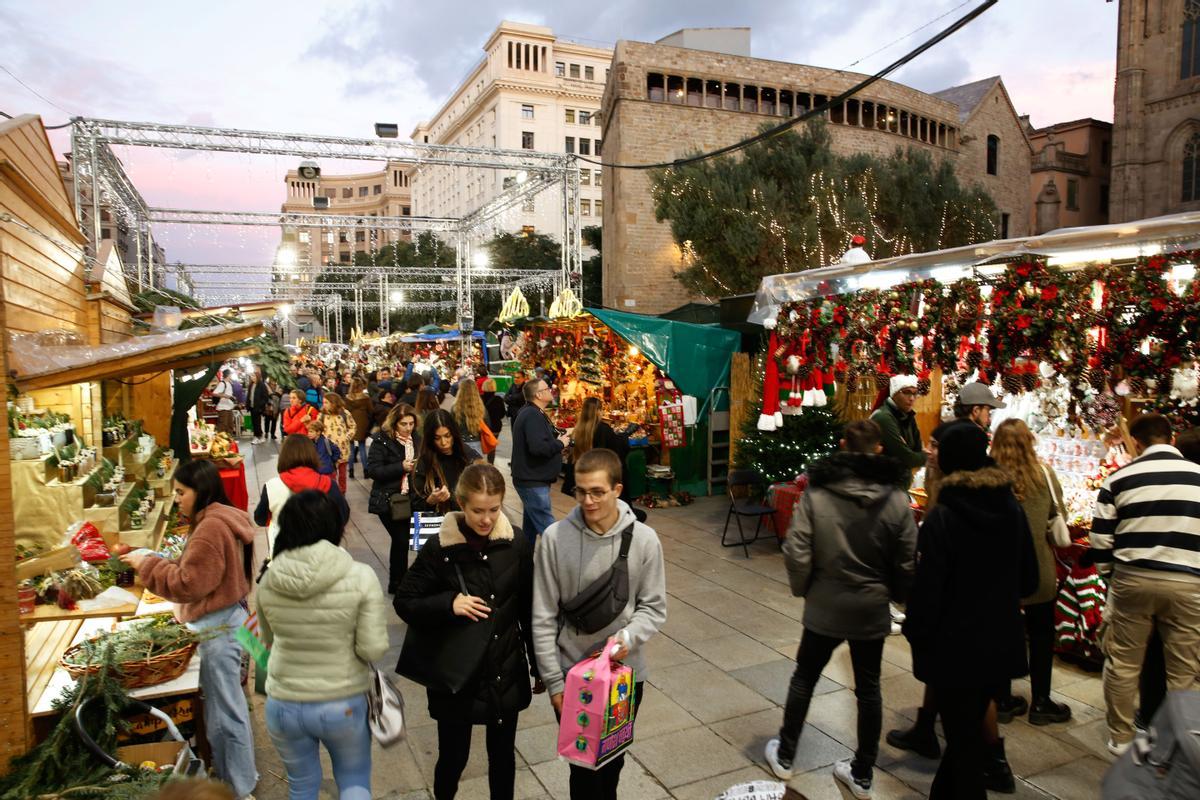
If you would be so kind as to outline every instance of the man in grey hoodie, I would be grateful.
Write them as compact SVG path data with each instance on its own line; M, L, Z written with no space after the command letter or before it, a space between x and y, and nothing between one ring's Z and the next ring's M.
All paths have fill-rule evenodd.
M629 506L619 499L621 471L620 459L610 450L596 447L579 458L575 468L577 508L545 530L535 551L534 594L532 618L533 638L537 664L557 716L561 713L566 671L615 636L621 644L615 657L626 662L635 670L634 714L641 705L646 669L643 646L664 624L667 614L664 561L661 545L654 530L637 520ZM609 625L591 634L580 632L565 619L559 607L610 570L619 556L623 531L632 526L633 534L628 554L629 596L625 607ZM570 793L572 800L615 800L624 757L619 756L597 771L571 766Z
M798 504L783 549L793 595L805 597L804 628L779 735L767 743L766 758L774 773L783 780L788 779L815 685L835 648L848 639L854 674L858 707L857 749L854 758L837 762L833 774L859 799L869 798L882 724L880 675L883 646L891 627L889 600L904 602L914 577L917 529L905 490L908 467L882 454L882 431L873 421L855 421L846 426L840 452L810 466L809 487Z

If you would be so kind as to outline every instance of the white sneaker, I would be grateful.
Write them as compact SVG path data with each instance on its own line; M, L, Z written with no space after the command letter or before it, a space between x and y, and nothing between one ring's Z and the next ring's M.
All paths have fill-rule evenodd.
M893 604L889 604L889 608L892 621L895 623L903 624L906 620L906 614L900 610Z
M893 621L890 628L890 635L900 635L902 632L902 627L900 623Z
M844 759L837 762L834 767L833 774L835 778L849 788L854 797L858 800L870 800L872 783L870 779L866 780L855 778L852 773L851 759Z
M790 766L784 767L778 758L778 751L780 743L779 738L772 738L767 743L765 749L765 757L772 771L780 780L787 781L792 777L793 772Z
M256 438L252 438L251 445L256 445L260 443L260 439Z
M1109 739L1106 743L1108 751L1114 756L1118 758L1122 756L1129 748L1133 742L1129 742L1118 744Z

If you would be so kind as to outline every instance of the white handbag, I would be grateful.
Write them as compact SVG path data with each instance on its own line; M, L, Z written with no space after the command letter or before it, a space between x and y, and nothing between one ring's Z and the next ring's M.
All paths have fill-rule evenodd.
M389 678L381 673L373 664L367 664L371 672L370 684L367 692L369 728L374 739L385 748L404 740L406 736L405 706L402 694Z
M1061 498L1057 496L1047 466L1041 465L1055 513L1049 519L1047 525L1047 535L1051 543L1057 548L1066 548L1072 546L1072 541L1068 527L1064 517Z

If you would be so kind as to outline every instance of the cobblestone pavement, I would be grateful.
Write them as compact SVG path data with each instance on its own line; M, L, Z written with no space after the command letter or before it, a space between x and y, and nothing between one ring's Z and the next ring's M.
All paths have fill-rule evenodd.
M723 498L701 498L689 507L650 511L649 522L660 536L667 564L668 620L662 632L648 644L649 682L636 727L636 740L622 776L620 796L632 799L709 800L734 783L772 779L763 759L763 744L778 731L800 634L803 600L791 597L779 548L772 540L755 543L747 560L740 548L722 548L719 537L727 506ZM1056 661L1053 698L1070 705L1074 717L1067 723L1034 728L1021 718L1002 728L1011 765L1018 778L1016 798L1095 799L1110 759L1104 747L1103 696L1100 677ZM849 793L832 779L832 764L852 754L855 738L855 704L849 652L844 645L836 651L816 690L790 785L811 800L850 798ZM408 741L389 750L375 749L372 787L375 798L430 799L436 752L436 728L427 715L423 689L398 677L410 715ZM555 756L555 722L549 703L543 694L521 716L517 741L516 798L568 798L567 767ZM907 726L916 715L924 686L912 676L910 649L902 636L893 636L885 645L882 678L885 730ZM873 793L878 800L913 800L927 796L937 763L882 744ZM371 565L385 582L389 539L379 522L365 511L370 483L359 473L348 489L352 516L344 544L357 559ZM256 796L262 800L287 798L285 771L264 727L262 696L251 696L260 780ZM466 800L488 797L483 729L478 727L458 797ZM264 482L275 475L275 443L255 446L246 469L252 507ZM382 664L394 665L406 627L393 613L390 625L392 648ZM338 797L325 753L322 798ZM556 490L552 504L560 519L574 503ZM511 520L520 521L520 501L511 490L505 502ZM1017 681L1013 689L1028 698L1028 681ZM507 475L504 440L497 465ZM265 530L260 532L259 553L265 549Z

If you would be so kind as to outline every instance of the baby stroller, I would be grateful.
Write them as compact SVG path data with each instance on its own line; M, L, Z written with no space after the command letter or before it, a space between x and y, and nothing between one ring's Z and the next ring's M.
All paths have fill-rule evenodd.
M165 724L170 740L163 742L128 746L120 748L116 757L104 752L87 731L84 722L84 712L94 698L89 698L77 706L74 721L76 730L86 748L109 767L116 770L127 771L136 769L147 760L154 761L159 769L163 766L154 755L166 761L165 755L173 758L173 780L206 775L206 771L202 760L197 757L170 717L162 711L141 701L131 700L126 707L127 711L151 715Z

